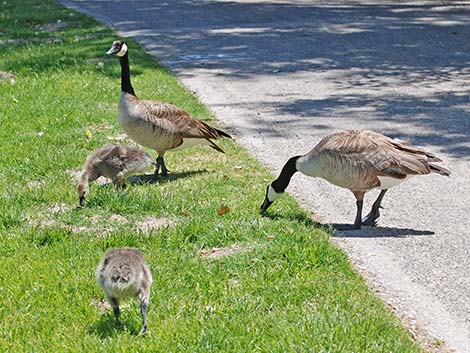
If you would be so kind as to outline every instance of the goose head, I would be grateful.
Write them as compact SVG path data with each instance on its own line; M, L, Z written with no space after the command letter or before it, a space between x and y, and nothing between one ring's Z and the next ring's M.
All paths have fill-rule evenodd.
M272 185L271 183L267 186L265 198L263 204L261 205L261 209L262 211L266 211L274 201L278 199L284 193L282 192L276 192L276 191Z
M127 45L122 41L114 41L112 44L111 48L106 52L107 55L111 55L112 54L117 56L120 57L124 56L127 53L128 49Z
M82 207L84 206L85 198L85 196L88 191L88 185L85 183L79 183L77 187L77 191L79 198L79 206Z

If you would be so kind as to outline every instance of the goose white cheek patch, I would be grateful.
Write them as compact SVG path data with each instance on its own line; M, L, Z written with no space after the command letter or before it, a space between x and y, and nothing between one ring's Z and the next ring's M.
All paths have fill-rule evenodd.
M277 193L271 185L269 185L267 194L268 200L272 202L276 200L282 196L282 193Z
M126 44L123 44L121 50L117 53L115 54L120 57L124 56L127 52L128 48Z

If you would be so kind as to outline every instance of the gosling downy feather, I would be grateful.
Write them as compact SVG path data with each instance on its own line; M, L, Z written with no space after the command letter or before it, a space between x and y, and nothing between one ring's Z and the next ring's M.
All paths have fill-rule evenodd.
M223 131L215 128L191 116L183 110L171 104L156 101L142 100L137 97L131 84L127 44L121 41L114 41L110 50L105 54L113 54L119 57L121 68L121 95L118 107L118 115L121 128L127 135L140 145L153 149L158 152L156 175L161 167L162 175L166 175L168 171L164 162L164 154L168 151L176 151L199 144L207 145L220 152L225 152L211 140L222 138L231 138L231 136Z
M143 151L137 148L115 144L110 144L98 149L88 156L84 164L77 187L77 194L78 192L80 206L84 205L85 197L88 191L89 183L95 180L101 176L111 179L116 187L123 187L127 177L143 172L151 168L154 164L150 155Z
M151 272L144 260L143 254L139 250L132 248L118 248L108 250L96 269L96 277L99 287L103 289L107 300L113 309L117 324L119 321L119 316L120 312L119 307L120 300L126 297L136 297L140 305L142 320L142 328L140 333L145 333L147 329L147 320L146 316L150 297L150 289L153 281Z
M322 178L337 186L351 190L355 196L357 209L355 222L352 228L358 229L363 225L375 225L380 215L379 210L382 199L388 189L400 184L413 176L434 173L446 176L451 175L449 170L435 163L442 161L431 153L415 147L406 142L395 140L375 132L364 130L348 130L337 132L325 137L307 154L293 157L287 161L278 178L268 185L264 202L260 208L265 211L286 189L293 175L298 171L308 176ZM370 213L362 221L362 209L364 193L376 188L382 190L374 204Z

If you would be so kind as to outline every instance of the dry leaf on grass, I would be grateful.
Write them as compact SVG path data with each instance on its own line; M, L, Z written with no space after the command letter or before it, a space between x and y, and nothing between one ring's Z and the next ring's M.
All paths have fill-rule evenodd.
M183 210L182 213L184 216L189 217L191 216L191 213L189 211L185 210Z
M222 204L218 210L217 212L219 216L227 213L230 212L230 208L227 205L223 204Z

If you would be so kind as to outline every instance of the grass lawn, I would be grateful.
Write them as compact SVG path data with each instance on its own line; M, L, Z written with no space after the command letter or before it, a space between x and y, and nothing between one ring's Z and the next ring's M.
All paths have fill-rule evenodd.
M420 351L390 312L369 290L362 279L352 269L344 253L330 244L328 234L318 229L293 199L287 196L270 211L271 217L261 216L258 210L264 196L265 186L274 177L232 140L219 142L226 155L203 147L167 155L166 162L173 175L164 182L127 187L124 192L115 192L110 185L92 184L85 208L77 210L76 177L87 155L112 140L123 139L117 120L117 103L120 92L120 69L118 60L103 55L117 35L87 17L47 0L4 0L0 5L0 117L0 351L5 352L414 352ZM103 294L96 284L93 272L106 248L131 245L143 251L154 277L148 320L149 335L135 336L141 327L137 301L127 300L122 311L123 328L114 329L112 311L103 304ZM211 120L210 113L177 80L129 39L133 85L142 98L168 101L205 120ZM227 205L230 212L218 215L220 205Z

